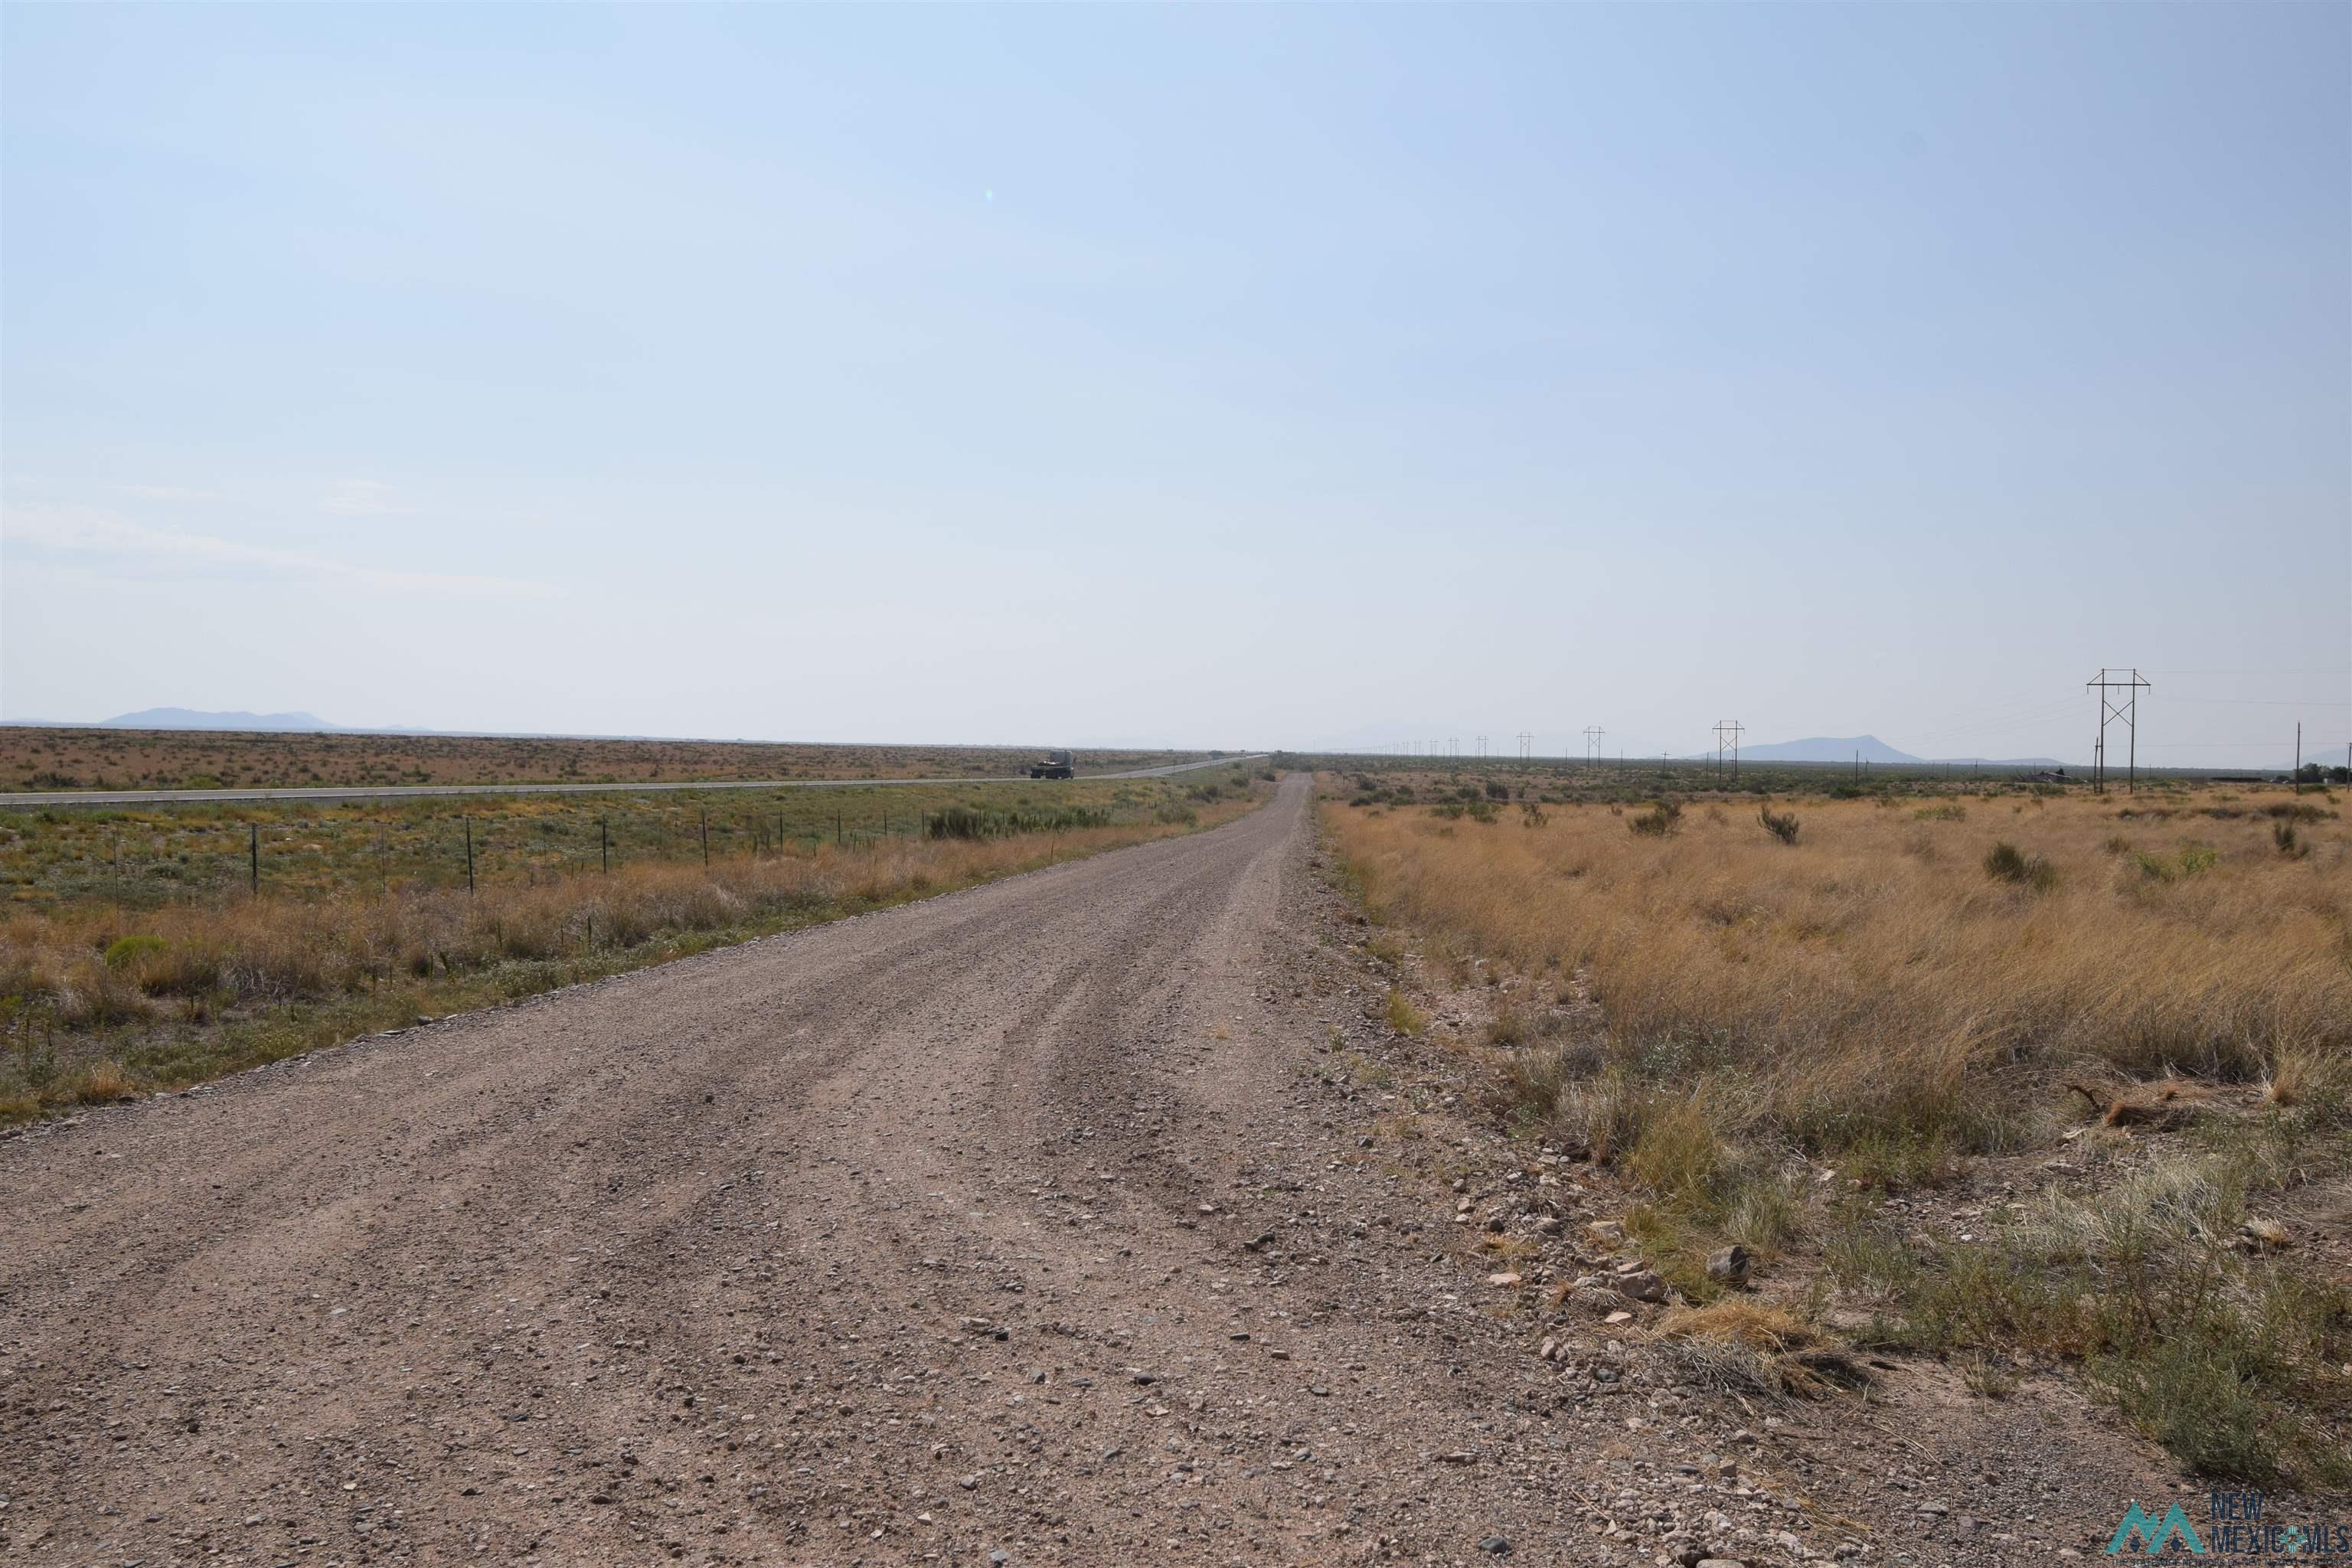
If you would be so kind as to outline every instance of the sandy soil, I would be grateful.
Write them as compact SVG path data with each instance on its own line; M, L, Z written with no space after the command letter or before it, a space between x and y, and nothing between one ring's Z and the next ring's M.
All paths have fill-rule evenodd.
M1462 1193L1513 1226L1580 1221L1573 1179L1539 1189L1530 1153L1464 1119L1396 1134L1393 1099L1328 1068L1343 1051L1395 1047L1397 1071L1435 1084L1446 1070L1377 1028L1378 989L1332 935L1341 915L1316 878L1307 778L1290 776L1273 805L1231 826L419 1028L0 1142L9 1227L0 1279L0 1553L32 1563L1459 1563L2045 1562L2060 1545L2095 1555L2128 1492L2178 1485L2136 1447L2084 1440L2062 1394L1977 1414L1922 1372L1863 1401L1776 1413L1657 1380L1618 1329L1499 1308L1453 1221ZM1566 1335L1573 1351L1538 1360L1537 1335Z

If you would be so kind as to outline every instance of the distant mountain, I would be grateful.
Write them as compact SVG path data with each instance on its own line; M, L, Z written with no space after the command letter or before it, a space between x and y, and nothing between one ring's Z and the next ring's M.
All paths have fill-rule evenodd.
M252 731L332 731L341 728L306 712L262 714L242 711L204 711L167 707L142 710L103 720L96 727L148 730L192 730Z
M2050 757L1999 758L1969 756L1929 760L1936 763L1961 765L1979 764L2011 768L2028 767L2054 770L2063 769L2070 765Z
M1944 764L2055 768L2064 765L2049 757L1996 758L1979 757L1921 758L1895 749L1872 735L1842 738L1816 737L1783 742L1748 744L1740 748L1741 760L1750 762L1849 763L1858 760L1869 764L1921 766ZM1713 752L1695 753L1699 758L1713 757Z
M1816 737L1781 742L1743 745L1740 750L1741 760L1765 762L1852 763L1858 754L1864 763L1885 764L1917 764L1925 760L1894 749L1872 735L1844 738Z

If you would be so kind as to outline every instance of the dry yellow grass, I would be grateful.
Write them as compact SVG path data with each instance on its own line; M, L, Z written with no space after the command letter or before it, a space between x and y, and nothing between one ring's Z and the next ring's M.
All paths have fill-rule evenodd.
M1466 985L1475 955L1535 981L1549 1043L1517 1045L1518 1028L1486 1031L1505 1100L1629 1184L1625 1228L1650 1264L1696 1306L1660 1323L1656 1345L1687 1381L1769 1394L1820 1395L1862 1373L1796 1307L1868 1303L1878 1342L1971 1358L1970 1385L1996 1396L2015 1385L2000 1363L2018 1351L2077 1362L2137 1425L2200 1472L2266 1484L2288 1474L2338 1490L2352 1480L2344 1444L2352 1294L2309 1254L2283 1265L2269 1255L2305 1236L2252 1210L2310 1194L2301 1223L2327 1231L2352 1165L2352 849L2336 801L2280 791L2053 797L2011 793L1783 804L1779 832L1739 799L1644 812L1559 805L1508 819L1454 793L1439 807L1380 805L1326 805L1326 826L1373 919L1412 930L1431 984ZM1949 1243L1921 1228L1916 1196L1882 1214L1879 1190L1938 1184L1975 1154L2018 1152L2002 1171L2032 1192L2043 1151L2066 1139L2100 1186L2054 1185ZM1709 1248L1733 1240L1769 1261L1767 1300L1727 1292L1704 1268Z
M2281 855L2261 805L2210 795L2174 797L2163 807L2113 795L2023 801L2006 796L1955 802L1800 801L1801 842L1780 843L1745 805L1685 813L1669 837L1640 836L1606 808L1552 808L1538 820L1444 820L1425 811L1326 806L1328 823L1370 913L1538 973L1582 975L1619 1045L1747 1082L1736 1103L1801 1129L1948 1111L1966 1096L1971 1069L2036 1055L2095 1055L2125 1070L2294 1081L2352 1050L2352 860L2339 819L2304 824L2302 858ZM2056 879L2047 889L1987 874L1986 857L2000 842L2043 860Z

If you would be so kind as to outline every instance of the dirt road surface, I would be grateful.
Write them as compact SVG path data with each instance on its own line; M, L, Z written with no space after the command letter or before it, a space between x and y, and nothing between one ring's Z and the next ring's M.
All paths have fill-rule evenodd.
M2096 1549L2127 1486L2165 1487L2136 1450L2079 1441L2064 1394L1973 1411L1934 1392L1788 1417L1646 1375L1597 1318L1551 1363L1466 1253L1470 1198L1557 1250L1522 1195L1541 1180L1555 1215L1584 1196L1474 1120L1402 1132L1374 1058L1380 992L1325 933L1342 917L1313 875L1307 779L1290 776L1271 805L1226 826L411 1030L0 1142L0 1555L37 1563L1690 1563L1736 1548L1743 1562L2042 1563L2061 1540ZM1454 1066L1402 1061L1433 1111Z
M1239 1247L1317 1204L1330 1134L1289 1113L1297 1066L1265 994L1286 964L1280 899L1307 845L1303 777L1267 809L1229 826L380 1039L0 1146L0 1178L17 1226L5 1261L6 1542L36 1561L649 1562L1180 1561L1315 1559L1372 1488L1422 1534L1474 1546L1529 1510L1503 1479L1422 1500L1424 1454L1489 1447L1498 1408L1442 1353L1393 1359L1388 1318L1422 1303L1360 1257L1342 1283L1332 1265L1371 1243L1335 1212L1251 1252Z

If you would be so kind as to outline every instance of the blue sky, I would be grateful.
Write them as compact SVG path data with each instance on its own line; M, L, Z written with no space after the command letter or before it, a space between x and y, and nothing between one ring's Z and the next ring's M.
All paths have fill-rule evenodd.
M1557 753L1593 722L1630 752L1697 752L1726 716L1760 740L1869 731L1927 754L2085 752L2097 666L2152 669L2142 755L2198 763L2345 741L2352 689L2352 10L2346 6L559 7L8 6L0 167L0 716L85 719L151 705L310 710L343 722L795 738L1282 744L1516 735Z

